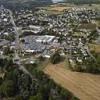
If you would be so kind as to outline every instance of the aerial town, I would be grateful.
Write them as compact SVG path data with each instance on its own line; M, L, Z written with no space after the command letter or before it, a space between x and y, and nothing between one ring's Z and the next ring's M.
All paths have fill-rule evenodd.
M48 8L44 7L38 7L34 9L30 10L31 9L22 9L14 11L10 11L12 10L5 8L2 4L0 7L0 59L8 58L12 58L14 64L19 66L19 69L30 76L32 79L33 77L24 65L32 64L37 63L35 64L39 64L39 60L42 59L44 63L45 62L43 59L50 62L55 65L56 64L60 62L59 58L57 63L57 58L53 59L53 57L57 52L59 55L59 57L69 64L65 65L71 67L67 69L72 69L70 70L78 72L95 73L100 73L100 50L98 54L94 49L97 47L92 48L93 50L91 50L91 44L98 45L100 45L100 11L90 7L72 7L68 9L63 9L60 13L55 10L56 13L51 12ZM64 99L45 99L48 100L66 100ZM92 99L82 99L85 100L94 100ZM100 98L98 99L93 99L96 100L100 100ZM21 99L24 100L29 100L27 99ZM41 99L35 99L38 100L43 100ZM92 66L93 67L91 69L90 66ZM93 66L96 66L95 69ZM32 100L36 100L34 99L29 99ZM99 55L99 57L96 56ZM50 59L52 58L53 60ZM45 65L46 66L47 62ZM41 66L43 65L38 65Z
M38 9L38 11L26 10L15 11L13 15L12 16L12 12L2 6L0 8L0 34L0 44L1 50L0 48L0 53L3 57L4 52L3 51L5 47L9 47L10 49L22 52L21 55L34 54L34 57L37 57L42 56L46 58L50 58L51 55L58 50L60 50L61 53L60 54L64 56L67 56L69 61L72 65L76 63L83 63L91 59L92 60L96 60L91 53L88 46L88 42L90 41L92 32L96 31L96 33L97 37L98 37L100 33L100 29L99 28L96 24L95 19L100 18L100 11L95 11L94 9L84 8L73 8L69 10L64 9L63 14L54 15L46 13L46 9ZM98 41L94 41L97 42L99 45L99 38ZM19 52L16 53L18 53L17 57L19 55ZM18 60L17 58L15 59Z

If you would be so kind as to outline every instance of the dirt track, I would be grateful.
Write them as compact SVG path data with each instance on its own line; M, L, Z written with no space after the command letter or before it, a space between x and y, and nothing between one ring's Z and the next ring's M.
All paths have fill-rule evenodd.
M48 65L44 70L45 73L47 74L59 84L70 91L76 96L82 100L100 100L100 75L95 75L83 73L72 72L64 68L62 62L61 64L55 65Z

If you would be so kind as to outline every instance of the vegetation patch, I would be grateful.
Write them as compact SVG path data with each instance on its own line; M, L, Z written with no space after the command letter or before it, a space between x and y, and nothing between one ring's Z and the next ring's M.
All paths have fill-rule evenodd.
M0 65L1 70L5 70L5 74L4 78L0 78L0 98L3 99L4 99L4 98L8 100L8 99L17 100L67 100L65 99L70 100L78 100L72 93L64 89L55 83L54 82L53 80L49 79L49 77L43 73L43 72L33 68L37 67L37 65L35 64L30 66L30 69L27 69L32 72L33 78L32 80L30 77L30 76L24 73L20 70L17 68L20 67L16 65L16 66L12 64L13 63L9 60L4 59L0 59L0 63L1 61ZM3 63L6 62L5 64ZM29 66L28 64L27 66Z

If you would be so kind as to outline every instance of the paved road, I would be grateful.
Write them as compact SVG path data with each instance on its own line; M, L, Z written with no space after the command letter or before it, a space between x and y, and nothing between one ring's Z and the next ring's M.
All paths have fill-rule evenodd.
M12 12L8 9L9 13L10 13L11 23L12 23L16 34L16 38L15 43L16 41L16 47L14 60L17 60L16 63L17 64L19 65L19 69L23 71L23 72L27 74L33 79L34 79L32 75L21 63L21 58L19 56L18 51L20 48L19 35L17 28L17 27L14 21Z
M10 14L10 16L11 20L10 18L12 25L13 23L13 27L15 31L16 35L16 49L19 49L20 47L19 38L19 34L17 28L17 27L14 21L12 12L9 10L8 10Z

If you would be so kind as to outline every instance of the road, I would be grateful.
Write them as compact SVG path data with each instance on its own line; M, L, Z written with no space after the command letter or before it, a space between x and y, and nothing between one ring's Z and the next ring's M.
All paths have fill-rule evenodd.
M20 49L19 37L19 33L18 32L17 27L14 21L12 12L9 10L8 10L10 14L10 18L12 18L10 20L12 24L16 34L16 41L15 39L16 43L16 49Z
M14 60L16 60L15 64L16 63L18 66L19 64L19 69L23 71L23 72L27 74L33 79L35 79L31 73L21 64L21 58L19 56L18 52L21 48L20 49L20 44L19 40L20 42L19 38L19 34L17 28L17 27L14 21L12 12L8 9L7 9L10 14L10 18L12 19L10 19L15 31L16 37L15 44L16 42L16 47Z

